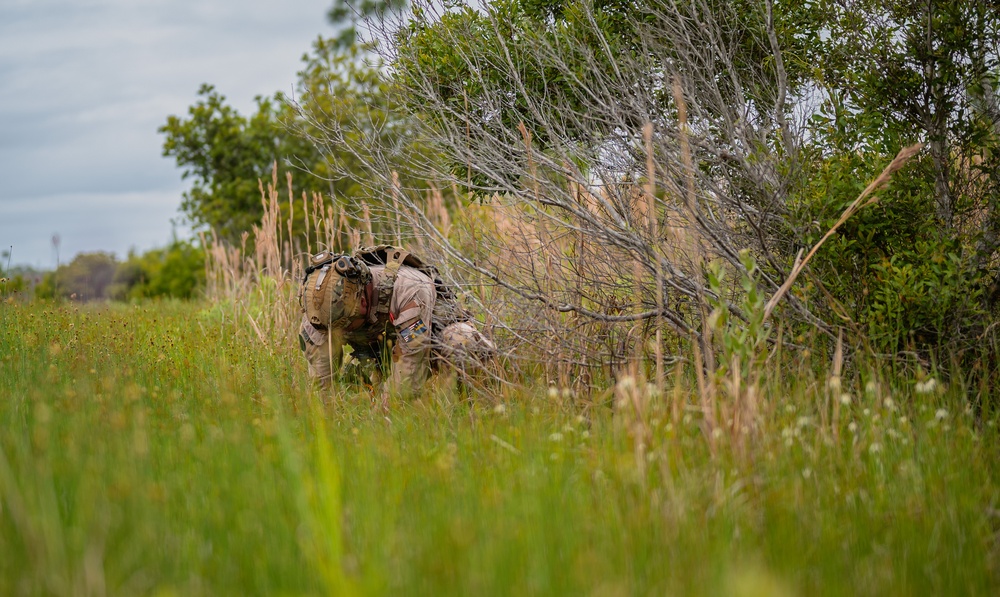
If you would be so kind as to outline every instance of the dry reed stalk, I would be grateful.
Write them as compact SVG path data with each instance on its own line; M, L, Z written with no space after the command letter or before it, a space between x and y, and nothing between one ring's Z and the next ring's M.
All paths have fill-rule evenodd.
M713 455L716 453L715 432L716 425L714 407L714 395L710 388L711 384L710 380L706 380L702 361L703 357L700 345L700 338L692 337L692 347L694 354L694 363L701 409L703 417L703 431L709 443L710 449Z
M294 198L294 194L292 186L292 177L291 173L286 172L286 177L288 196L288 200L289 214L287 222L288 238L288 248L285 256L290 260L286 263L286 267L290 270L292 269L294 260L293 255L293 244Z
M522 120L518 125L518 130L521 134L525 146L529 169L528 170L532 179L532 184L536 205L541 203L540 183L537 174L536 166L532 152L532 146L531 144L533 135L526 127Z
M734 354L731 356L730 367L729 391L733 404L733 410L731 420L728 415L724 416L723 421L732 421L729 427L730 441L735 450L739 452L742 446L741 432L746 414L743 395L741 364L738 355Z
M701 241L697 236L694 224L697 218L697 207L694 182L694 168L687 130L687 106L679 76L674 76L672 88L673 96L678 112L678 129L685 183L685 203L687 211L686 217L687 225L678 229L686 241L688 258L694 265L694 275L699 278L698 296L703 332L700 340L703 344L702 350L706 371L715 371L715 365L711 340L712 332L707 323L708 317L707 303L702 283L704 258Z
M646 213L648 233L653 241L654 246L660 246L656 240L659 236L659 225L657 219L655 196L656 187L655 178L655 166L653 148L653 126L651 122L647 122L643 128L647 161L646 202ZM659 257L656 261L655 289L657 310L655 340L655 380L656 386L661 396L664 389L664 372L662 343L663 317L663 276L662 267Z
M653 126L651 122L647 122L643 128L643 134L645 145L646 156L647 178L645 188L645 200L643 203L643 210L645 218L646 229L651 239L655 239L658 235L658 227L655 203L655 193L656 189L655 176L655 167L653 147Z
M833 402L832 428L833 438L836 443L839 439L840 399L842 388L843 341L843 329L839 327L837 341L833 360L831 377L828 383L827 399ZM822 411L826 413L826 407Z
M451 220L447 209L446 209L443 195L437 185L431 183L428 192L427 213L444 237L449 237L451 226ZM420 237L420 241L423 242L423 237ZM456 196L456 203L458 202Z
M365 234L364 238L366 246L371 246L375 244L371 217L371 209L366 201L362 201L362 212L363 216L362 223Z
M395 227L394 234L397 247L403 247L402 230L402 209L400 203L400 185L398 172L394 171L391 174L391 194L393 209L393 213L395 217Z
M313 217L314 232L318 244L317 251L330 247L329 239L332 237L332 232L327 224L326 211L322 194L314 192L313 197Z
M640 364L634 361L621 370L618 381L613 388L614 401L613 403L618 415L621 415L623 425L632 437L635 461L638 469L640 478L645 478L645 468L647 464L646 450L652 437L652 432L647 422L648 414L648 395L646 391L646 381Z
M838 220L811 249L804 259L799 259L801 251L797 257L794 265L786 280L779 288L765 306L764 320L767 320L780 300L788 291L798 276L825 241L835 233L838 228L860 209L877 201L878 197L873 197L867 201L864 200L881 186L888 182L894 173L900 169L914 155L924 146L921 142L913 145L903 148L878 177L869 184L863 191L844 211Z
M684 366L683 361L678 361L674 368L672 377L674 381L673 389L671 399L671 420L675 428L679 426L681 419L682 406L687 395L685 391L683 370Z
M306 251L309 256L313 254L311 243L310 228L310 223L308 199L308 194L304 191L302 193L303 215L305 229L306 247Z
M583 306L584 288L584 279L592 279L590 275L588 244L585 229L585 222L583 217L576 217L577 226L576 241L573 250L573 256L577 269L577 274L574 278L574 302L578 308ZM585 206L581 191L581 185L571 179L569 182L570 192L577 205ZM563 165L568 169L569 165Z
M694 232L695 223L697 219L697 204L695 187L693 159L688 136L687 105L679 77L674 76L672 89L673 95L678 112L678 135L684 171L685 189L684 197L687 210L687 231L686 236L690 244L689 248L693 251L693 260L696 275L701 274L704 257L701 241ZM698 287L704 287L701 283Z

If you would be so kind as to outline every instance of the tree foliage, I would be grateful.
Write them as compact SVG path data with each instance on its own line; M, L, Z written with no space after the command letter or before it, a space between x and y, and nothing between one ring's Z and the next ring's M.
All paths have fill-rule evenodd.
M896 352L909 346L946 345L961 349L987 325L988 313L994 308L998 225L1000 114L994 90L999 73L1000 28L991 2L869 2L821 2L822 26L830 33L809 49L818 67L816 83L826 100L813 118L809 191L803 195L808 206L802 218L822 223L806 235L815 239L826 221L837 217L838 203L828 198L849 195L860 181L873 176L894 152L908 143L923 141L928 149L883 193L880 203L850 221L817 262L817 278L835 298L832 305L863 331L882 349Z
M365 199L385 200L396 185L421 186L421 181L392 178L398 163L429 153L410 143L406 121L394 109L377 61L361 47L342 38L319 38L314 41L311 52L304 55L294 96L256 97L257 111L249 117L241 116L212 85L202 85L199 102L189 107L187 118L170 116L160 130L165 136L163 155L173 157L184 170L183 177L193 179L192 188L185 193L181 209L196 228L213 230L224 243L239 246L243 235L259 222L264 212L260 183L269 179L276 163L284 172L296 171L295 191L309 196L319 193L341 206L356 204ZM304 231L304 209L293 214L285 184L278 183L283 219L293 219L295 230ZM378 161L372 161L372 146L380 148ZM362 213L359 208L349 220L356 224Z
M212 85L205 84L197 92L201 99L189 108L187 119L171 115L159 130L165 137L163 155L174 158L183 171L182 177L192 179L192 188L185 193L181 208L188 219L197 227L213 229L220 237L234 243L239 243L241 235L259 221L263 212L258 181L269 179L271 168L276 162L302 164L312 167L320 161L317 151L297 136L288 133L282 122L290 117L290 112L279 96L272 98L256 97L257 112L248 117L241 116ZM299 185L311 190L323 190L326 185L318 179L305 179Z
M829 330L846 325L889 353L913 347L966 347L986 325L998 274L996 201L998 34L990 3L815 1L799 3L554 0L497 0L483 4L414 2L411 16L378 37L395 41L388 51L394 88L422 128L420 133L448 159L447 181L520 212L518 230L548 228L523 242L553 249L541 269L533 259L497 262L506 249L481 236L469 247L439 238L446 253L460 257L469 270L551 310L580 312L597 321L664 318L685 334L699 333L703 299L716 291L705 283L703 263L717 258L742 272L741 250L749 249L759 264L759 283L774 292L788 275L797 254L815 244L902 147L921 141L927 148L876 195L876 201L846 223L815 259L781 313L792 321ZM596 246L605 266L581 279L583 254L553 240L578 233ZM648 280L631 310L622 308L624 288L635 288L636 277ZM410 204L416 229L433 236L432 223L419 215L420 201ZM559 289L551 281L560 277L580 283ZM424 167L425 177L443 174Z
M193 299L205 283L205 257L203 249L192 242L174 239L167 247L155 249L142 253L130 252L126 260L120 262L111 254L100 252L79 254L70 263L59 266L55 271L49 272L35 288L35 297L43 299L67 299L84 302L91 301L114 300L126 301L149 298Z
M112 254L101 252L80 253L68 264L62 265L45 277L35 290L36 298L66 298L84 302L106 299L117 269L117 262Z

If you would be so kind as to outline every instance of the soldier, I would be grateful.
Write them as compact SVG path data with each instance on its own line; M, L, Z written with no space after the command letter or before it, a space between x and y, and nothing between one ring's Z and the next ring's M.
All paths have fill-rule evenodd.
M386 391L393 393L408 393L419 388L432 370L444 362L463 368L492 354L495 346L476 329L449 289L436 274L436 270L404 250L386 246L358 250L353 256L323 252L312 257L300 294L303 317L300 333L300 345L309 364L309 374L326 387L341 365L344 343L352 348L352 356L360 360L374 360L379 366L390 341L392 346L390 374Z

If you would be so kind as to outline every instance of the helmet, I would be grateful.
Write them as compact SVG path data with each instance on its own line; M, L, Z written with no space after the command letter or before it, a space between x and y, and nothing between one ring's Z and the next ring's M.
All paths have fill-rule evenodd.
M454 366L467 367L495 355L496 351L496 345L479 331L471 322L463 321L449 324L441 330L438 341L437 352L439 357Z
M320 328L330 327L334 328L345 327L360 314L363 294L368 284L372 279L371 271L364 262L347 255L337 255L323 252L312 257L300 299L304 310L311 324Z

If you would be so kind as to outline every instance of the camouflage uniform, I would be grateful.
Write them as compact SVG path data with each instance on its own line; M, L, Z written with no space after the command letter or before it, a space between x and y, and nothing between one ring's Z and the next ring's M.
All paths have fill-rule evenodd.
M470 322L452 312L458 306L439 302L435 282L427 273L416 268L397 263L388 265L366 265L371 278L361 291L367 312L362 318L351 305L350 288L330 292L331 309L311 318L307 308L308 298L304 299L304 315L300 329L301 344L308 362L310 375L326 385L340 368L344 344L351 346L355 357L374 359L381 362L387 341L392 341L391 367L387 390L394 393L405 393L420 387L434 366L441 362L464 366L459 361L472 354L481 355L494 350L492 343L480 334ZM328 282L338 289L345 288L341 279ZM387 285L392 270L396 272L391 287ZM328 319L332 324L316 323ZM308 276L304 287L308 288L310 283ZM346 309L341 306L343 302L349 303Z

